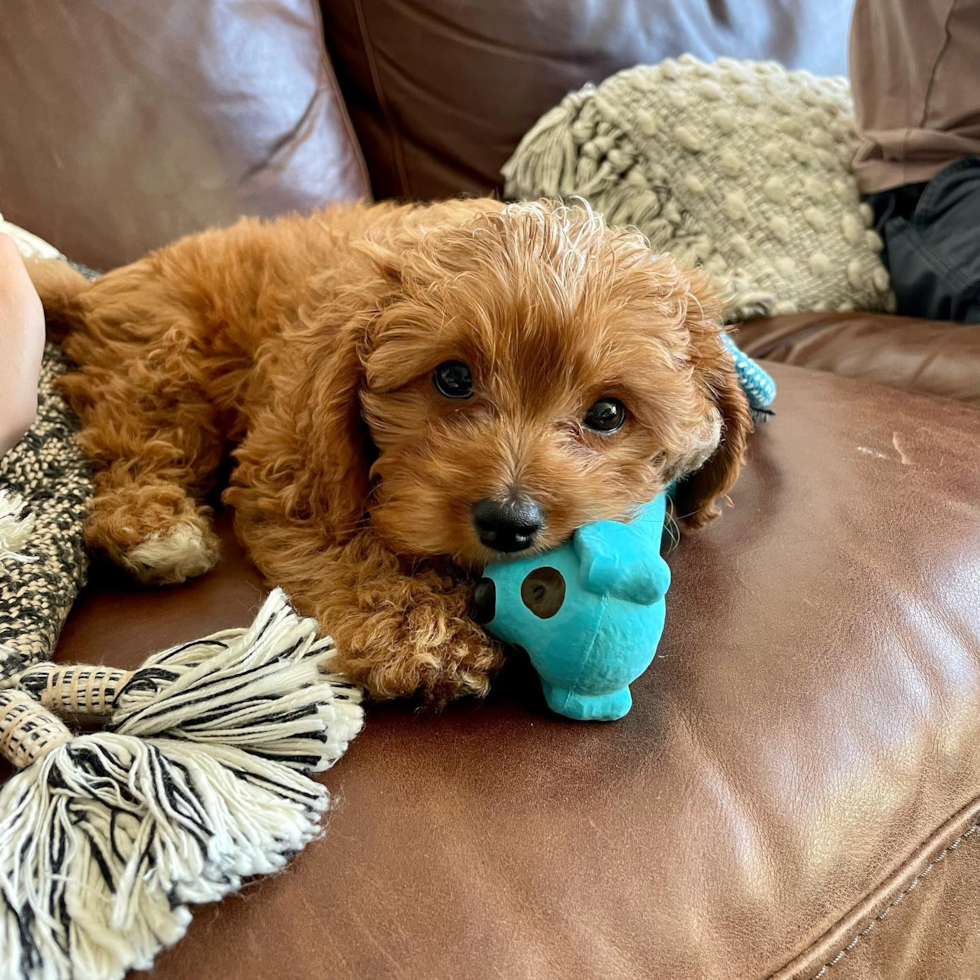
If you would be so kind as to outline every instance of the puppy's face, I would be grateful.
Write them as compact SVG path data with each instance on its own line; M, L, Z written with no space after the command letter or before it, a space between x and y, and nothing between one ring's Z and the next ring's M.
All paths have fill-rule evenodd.
M733 425L716 389L730 383L708 300L694 295L703 285L665 258L651 260L649 247L639 234L609 230L594 214L544 205L522 205L477 217L461 226L428 230L402 251L385 259L389 290L373 324L363 362L361 408L377 453L373 466L372 523L397 550L412 555L446 555L466 566L558 545L586 522L628 516L676 477L695 470L716 452L724 424Z

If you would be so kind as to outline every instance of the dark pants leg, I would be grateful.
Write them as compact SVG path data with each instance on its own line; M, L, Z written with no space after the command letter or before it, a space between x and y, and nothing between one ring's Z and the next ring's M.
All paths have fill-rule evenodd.
M875 211L875 227L885 243L884 258L891 274L899 315L980 323L980 157L967 157L950 166L927 183L915 184L870 195L866 199Z

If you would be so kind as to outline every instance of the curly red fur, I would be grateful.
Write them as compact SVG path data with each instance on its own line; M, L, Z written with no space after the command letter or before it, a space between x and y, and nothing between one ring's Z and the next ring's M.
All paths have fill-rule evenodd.
M86 526L86 540L145 581L172 582L203 572L216 561L217 545L205 500L229 451L237 463L223 500L236 510L236 530L259 569L335 635L346 670L379 697L423 692L436 700L485 690L502 654L467 614L472 572L497 555L480 543L469 517L473 501L517 492L535 499L547 515L536 548L553 548L586 521L627 516L674 479L686 477L677 496L680 513L694 527L718 515L716 500L733 485L743 461L751 415L717 331L718 305L701 274L683 271L667 255L651 260L648 243L636 232L609 228L592 212L545 203L504 206L488 199L426 206L345 206L264 223L252 219L184 239L87 285L38 266L34 277L52 315L69 326L65 349L80 367L63 384L83 423L81 442L98 466L97 496ZM460 402L440 397L430 379L436 364L464 360L474 376L475 396ZM627 423L615 434L596 434L581 423L589 404L608 395L627 405Z

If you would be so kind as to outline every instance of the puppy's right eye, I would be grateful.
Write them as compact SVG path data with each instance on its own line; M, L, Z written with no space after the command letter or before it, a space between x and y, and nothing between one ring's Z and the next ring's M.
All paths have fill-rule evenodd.
M465 399L473 396L473 384L470 369L462 362L453 360L444 362L437 366L433 374L433 381L436 388L444 397L455 399Z
M595 432L604 433L611 433L617 431L623 426L626 416L626 409L622 402L617 399L609 397L604 397L595 402L587 411L583 420L586 426Z

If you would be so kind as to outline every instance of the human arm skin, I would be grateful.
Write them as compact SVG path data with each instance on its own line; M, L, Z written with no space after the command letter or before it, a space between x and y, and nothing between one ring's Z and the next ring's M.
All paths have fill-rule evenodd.
M45 336L44 317L40 300L30 280L17 246L8 236L0 234L0 458L14 445L34 422L37 408L37 387Z

